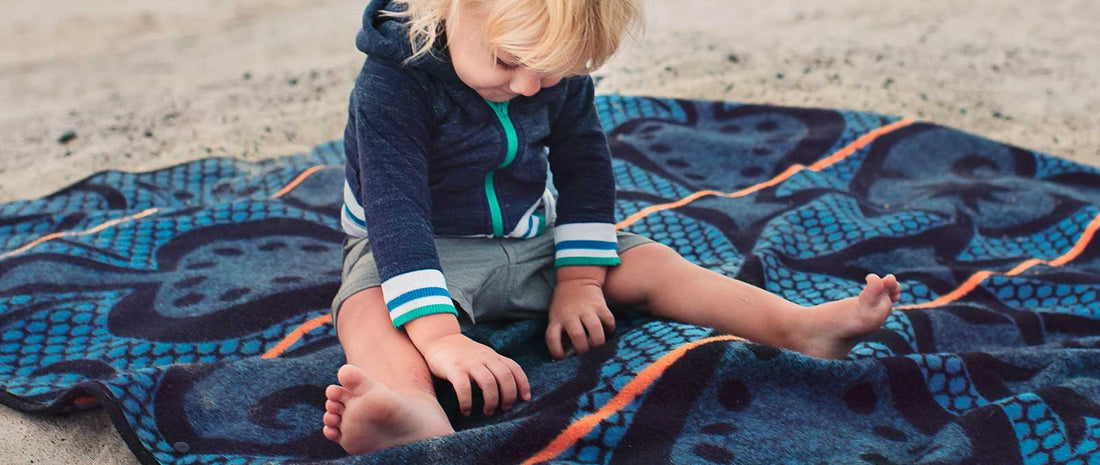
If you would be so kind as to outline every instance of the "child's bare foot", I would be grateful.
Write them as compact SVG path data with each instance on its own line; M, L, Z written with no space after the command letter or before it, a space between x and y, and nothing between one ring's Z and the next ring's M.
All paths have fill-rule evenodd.
M795 337L789 347L804 354L819 358L830 359L843 359L859 338L880 328L891 311L894 302L899 301L901 286L892 274L882 278L874 274L866 276L866 285L859 296L819 305L805 309L795 324Z
M435 398L426 392L398 393L372 379L358 366L346 364L336 374L341 385L330 385L326 390L326 412L323 419L325 437L339 444L350 454L359 454L454 432L445 414Z

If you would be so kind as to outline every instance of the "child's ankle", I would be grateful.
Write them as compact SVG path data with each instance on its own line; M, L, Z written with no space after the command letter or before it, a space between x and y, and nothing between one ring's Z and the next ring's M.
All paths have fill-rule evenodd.
M776 346L779 347L798 351L815 332L814 321L815 313L812 308L797 305L793 305L788 309L783 311L782 314L776 337L777 342Z

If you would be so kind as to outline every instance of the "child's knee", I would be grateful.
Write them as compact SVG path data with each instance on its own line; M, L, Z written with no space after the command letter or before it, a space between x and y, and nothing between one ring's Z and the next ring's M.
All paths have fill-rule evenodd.
M650 299L652 292L660 281L667 279L667 273L674 270L678 262L683 260L674 250L662 244L650 243L631 248L621 254L621 264L609 270L604 289L605 297L616 305L632 307L644 307Z
M336 316L336 324L349 319L357 321L364 320L374 320L384 318L387 322L390 321L389 312L384 300L381 287L372 287L355 293L348 297L340 306Z

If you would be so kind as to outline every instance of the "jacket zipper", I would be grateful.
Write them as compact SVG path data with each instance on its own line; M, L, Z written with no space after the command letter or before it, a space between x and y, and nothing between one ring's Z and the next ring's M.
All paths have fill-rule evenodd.
M494 102L486 100L499 120L505 132L507 145L506 157L499 166L487 174L485 180L485 190L490 212L494 237L504 237L504 227L501 206L495 190L494 179L495 172L511 164L515 159L518 149L518 138L513 124L508 115L508 102Z

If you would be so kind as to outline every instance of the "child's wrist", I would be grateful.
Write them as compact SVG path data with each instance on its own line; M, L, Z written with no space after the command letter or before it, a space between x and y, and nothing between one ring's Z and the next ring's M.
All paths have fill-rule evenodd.
M606 278L607 266L583 265L572 265L570 266L564 266L557 268L557 281L559 284L568 282L573 283L578 283L593 284L601 288Z
M449 313L440 313L427 315L417 318L408 322L403 326L410 339L421 354L434 342L445 337L456 334L462 334L456 316Z

